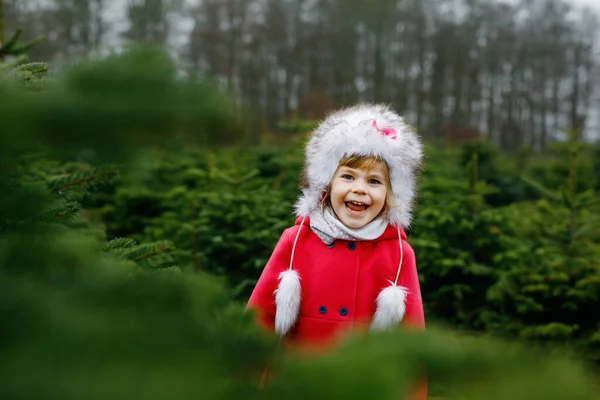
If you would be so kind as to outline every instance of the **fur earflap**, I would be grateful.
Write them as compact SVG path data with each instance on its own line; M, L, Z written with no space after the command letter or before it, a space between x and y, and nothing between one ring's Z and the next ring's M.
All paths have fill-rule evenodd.
M387 330L396 326L402 321L406 310L406 300L408 291L405 287L392 285L382 290L379 294L376 301L376 309L370 328L373 331L380 331Z
M278 287L274 292L275 296L276 313L275 318L275 331L278 335L283 336L288 333L295 324L299 315L302 294L301 293L300 275L294 270L286 270L279 275L280 281Z

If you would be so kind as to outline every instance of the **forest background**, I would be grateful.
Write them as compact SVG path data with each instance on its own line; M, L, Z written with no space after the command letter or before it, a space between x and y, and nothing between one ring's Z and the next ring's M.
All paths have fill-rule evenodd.
M559 0L503 2L431 0L418 1L254 0L203 1L149 0L124 2L124 24L115 24L114 3L101 0L3 1L4 19L0 18L1 130L0 168L3 193L0 233L3 297L1 343L9 352L1 366L9 379L2 389L7 396L53 394L68 398L90 393L112 398L136 391L146 397L208 395L212 397L303 397L327 393L331 398L394 397L405 388L402 381L426 369L434 395L471 392L477 398L594 398L587 375L596 376L600 358L600 190L598 12ZM242 307L281 232L292 223L305 134L331 109L359 101L389 102L417 128L427 146L416 215L408 238L416 253L428 322L448 329L423 339L403 333L350 344L343 351L313 363L277 357L279 375L268 389L258 390L257 378L277 347L274 341L258 332ZM488 345L482 338L536 346L541 352L506 352L503 344ZM166 49L166 53L130 49L143 44ZM548 350L561 354L544 363Z

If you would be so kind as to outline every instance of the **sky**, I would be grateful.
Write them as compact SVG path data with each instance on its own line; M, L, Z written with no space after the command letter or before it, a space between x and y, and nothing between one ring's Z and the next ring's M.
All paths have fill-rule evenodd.
M571 1L575 4L582 5L588 5L600 10L600 0L573 0Z
M573 4L579 6L590 6L595 9L599 11L600 11L600 0L570 0L571 4ZM512 2L515 0L504 0L507 2Z

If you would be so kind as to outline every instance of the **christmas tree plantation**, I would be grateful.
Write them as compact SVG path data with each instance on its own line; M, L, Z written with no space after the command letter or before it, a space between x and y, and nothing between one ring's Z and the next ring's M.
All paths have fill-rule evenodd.
M311 357L282 353L276 338L261 331L221 279L209 275L193 265L175 265L169 255L177 249L166 239L151 243L138 243L125 237L106 241L103 226L93 221L86 206L99 188L110 186L115 178L133 184L145 178L146 152L166 147L175 140L203 149L228 141L236 131L231 114L232 106L215 88L181 79L165 55L143 50L81 66L63 76L41 81L33 88L4 75L0 88L0 193L0 398L195 399L280 398L401 399L412 383L426 375L433 393L477 399L594 399L599 397L587 370L563 356L430 329L427 333L401 332L353 338L327 355ZM271 378L264 387L258 385L266 365L270 366Z

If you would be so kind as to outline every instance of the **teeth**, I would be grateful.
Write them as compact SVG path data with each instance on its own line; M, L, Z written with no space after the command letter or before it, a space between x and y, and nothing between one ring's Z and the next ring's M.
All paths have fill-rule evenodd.
M360 206L365 205L367 204L359 202L353 201L351 201L352 204Z

